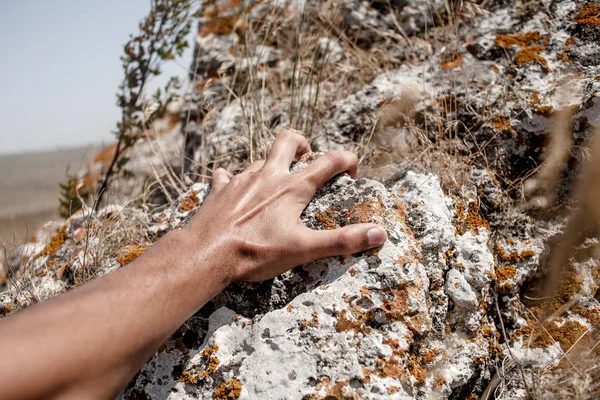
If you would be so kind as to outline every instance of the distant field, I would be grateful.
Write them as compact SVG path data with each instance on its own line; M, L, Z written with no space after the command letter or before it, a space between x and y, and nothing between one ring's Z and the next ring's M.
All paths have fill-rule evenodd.
M0 155L0 244L5 244L10 250L14 243L23 243L27 237L48 221L57 218L59 188L58 183L64 181L67 169L72 173L76 172L89 158L97 148L92 146L78 148L34 153L7 155Z

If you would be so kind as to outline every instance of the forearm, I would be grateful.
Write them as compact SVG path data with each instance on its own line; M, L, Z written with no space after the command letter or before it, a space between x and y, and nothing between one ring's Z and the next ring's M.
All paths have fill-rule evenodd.
M216 268L215 260L211 260L209 248L203 251L198 240L183 230L168 234L158 242L143 256L126 267L72 291L35 306L0 323L0 353L3 361L0 365L0 397L12 398L43 397L50 393L57 397L100 397L110 397L118 393L164 340L198 309L226 286L226 281Z

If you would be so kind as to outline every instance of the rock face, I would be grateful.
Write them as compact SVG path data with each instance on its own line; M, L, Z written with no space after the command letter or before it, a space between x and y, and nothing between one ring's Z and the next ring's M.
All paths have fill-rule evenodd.
M297 268L264 284L237 284L218 296L207 308L215 310L205 319L199 315L191 319L177 338L167 343L142 370L124 397L144 394L151 398L208 398L225 385L237 385L241 398L294 398L338 396L378 398L413 398L448 397L456 387L489 378L489 348L498 347L496 332L485 313L493 272L493 259L488 244L489 231L483 226L460 235L455 233L450 200L443 195L437 178L433 175L410 173L390 190L375 181L339 176L320 190L301 216L306 225L315 229L331 229L351 223L376 222L386 227L390 239L381 249L353 256L320 260ZM161 222L160 233L181 225L180 210L187 197L155 218ZM457 253L456 262L443 258L450 248ZM204 198L206 187L193 188L198 199ZM294 170L303 168L305 161L301 160ZM464 260L465 270L456 266Z
M600 304L598 298L597 238L591 237L571 251L557 294L550 299L551 316L544 313L539 296L540 277L569 215L571 183L580 171L592 125L600 122L599 5L589 1L440 2L351 0L246 2L213 0L205 2L200 18L190 86L184 96L178 125L160 138L171 156L166 164L181 168L181 147L185 146L185 169L191 177L204 176L219 165L236 172L265 153L277 127L302 128L315 150L348 149L358 152L363 163L385 159L390 173L369 172L373 180L338 176L318 192L301 217L312 229L331 229L355 222L376 222L386 227L390 239L381 249L348 257L320 260L260 284L233 284L183 325L147 363L121 396L125 398L468 398L490 394L500 398L564 398L584 390L583 398L598 398L600 379L576 355L588 354L593 363L599 359ZM46 233L14 254L9 263L14 275L9 290L0 295L0 316L128 264L169 230L184 227L207 196L211 186L199 182L170 192L173 199L154 212L144 208L109 206L96 215L87 210L46 229ZM543 145L553 127L553 112L565 108L572 111L568 120L570 143L555 196L558 202L548 215L530 213L522 206L521 187L543 160ZM139 176L146 176L162 165L148 142L140 145L132 167ZM291 171L303 169L313 155L302 158ZM572 370L588 371L573 378Z

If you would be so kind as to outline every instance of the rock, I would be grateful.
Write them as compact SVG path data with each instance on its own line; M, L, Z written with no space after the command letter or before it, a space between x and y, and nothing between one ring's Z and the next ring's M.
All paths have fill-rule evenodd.
M301 218L312 229L332 229L349 223L371 221L385 225L390 239L380 250L307 264L262 284L233 284L181 327L143 368L122 397L170 398L211 397L216 393L247 398L321 398L345 396L351 398L465 398L482 395L498 373L498 398L519 398L528 394L517 362L545 395L544 381L570 382L562 365L581 361L569 356L596 343L600 308L597 298L597 239L589 238L574 250L561 276L564 284L551 305L563 314L540 322L539 280L565 225L565 211L541 217L521 208L521 181L542 163L544 144L553 126L552 113L564 107L572 108L573 142L556 196L559 203L569 200L593 124L599 122L600 67L594 62L600 52L595 3L565 0L532 2L474 2L343 0L339 3L294 1L244 2L218 0L205 3L200 18L190 85L180 110L182 139L171 131L158 141L169 150L169 163L180 167L180 145L185 139L185 171L195 176L222 164L235 173L247 164L251 147L255 158L263 156L276 128L286 127L304 128L314 150L345 149L359 151L364 164L372 154L387 155L391 174L369 174L374 180L338 176L319 191ZM172 192L173 201L157 212L112 207L95 216L87 210L53 227L45 240L23 246L10 266L21 278L0 295L0 316L85 281L84 270L100 275L120 267L165 233L188 223L211 189L206 183L189 184L184 193ZM148 143L139 142L132 165L137 179L115 185L125 201L132 187L160 166ZM102 232L128 232L110 253L101 249ZM413 112L407 119L389 106L415 92ZM388 122L389 141L378 140L382 115ZM104 164L98 162L79 178L96 176ZM386 154L386 144L399 142L402 151ZM292 168L295 173L317 156L309 155ZM243 41L249 27L257 35L254 42ZM83 221L90 221L101 230L92 232ZM300 39L295 37L300 21L304 21ZM116 230L113 224L127 224L128 229ZM598 380L586 374L586 384Z
M194 333L198 347L193 346L183 352L175 349L157 352L125 394L145 393L149 398L162 398L168 393L173 398L184 398L188 396L210 397L223 382L240 382L242 399L263 396L299 398L309 395L323 396L334 390L341 390L349 396L383 398L393 393L400 398L427 398L435 394L446 397L455 385L473 378L474 356L486 357L489 343L483 336L467 337L481 325L482 315L469 324L470 331L465 331L463 318L452 313L476 313L482 300L459 271L451 269L442 288L461 309L447 309L448 303L432 301L429 275L443 277L445 263L422 265L424 244L413 231L405 216L405 209L412 206L377 182L340 175L320 190L301 216L305 224L315 229L329 229L355 222L376 222L387 228L389 240L381 249L352 256L320 260L293 270L264 284L237 284L216 297L207 308L214 310L203 327L188 322L199 330ZM407 186L402 196L421 203L416 209L431 210L428 251L441 251L453 241L450 213L435 177L410 173L406 179ZM179 212L183 199L154 218L162 224L158 234L180 226L192 215ZM435 325L432 316L446 309L450 326L439 319ZM291 171L301 170L315 156L305 156ZM206 186L195 186L192 191L199 200L205 196ZM434 211L443 216L445 222L434 221ZM460 282L463 292L457 294L454 282ZM428 182L428 189L410 183ZM457 330L457 334L448 336L447 329ZM457 241L458 252L463 242ZM468 247L462 253L474 251Z

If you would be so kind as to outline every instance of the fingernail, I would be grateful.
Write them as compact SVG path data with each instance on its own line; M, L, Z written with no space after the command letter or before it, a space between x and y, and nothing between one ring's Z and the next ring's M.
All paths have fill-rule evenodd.
M385 230L378 226L376 227L370 228L367 232L368 241L368 245L372 247L380 246L384 244L387 238L387 234Z

